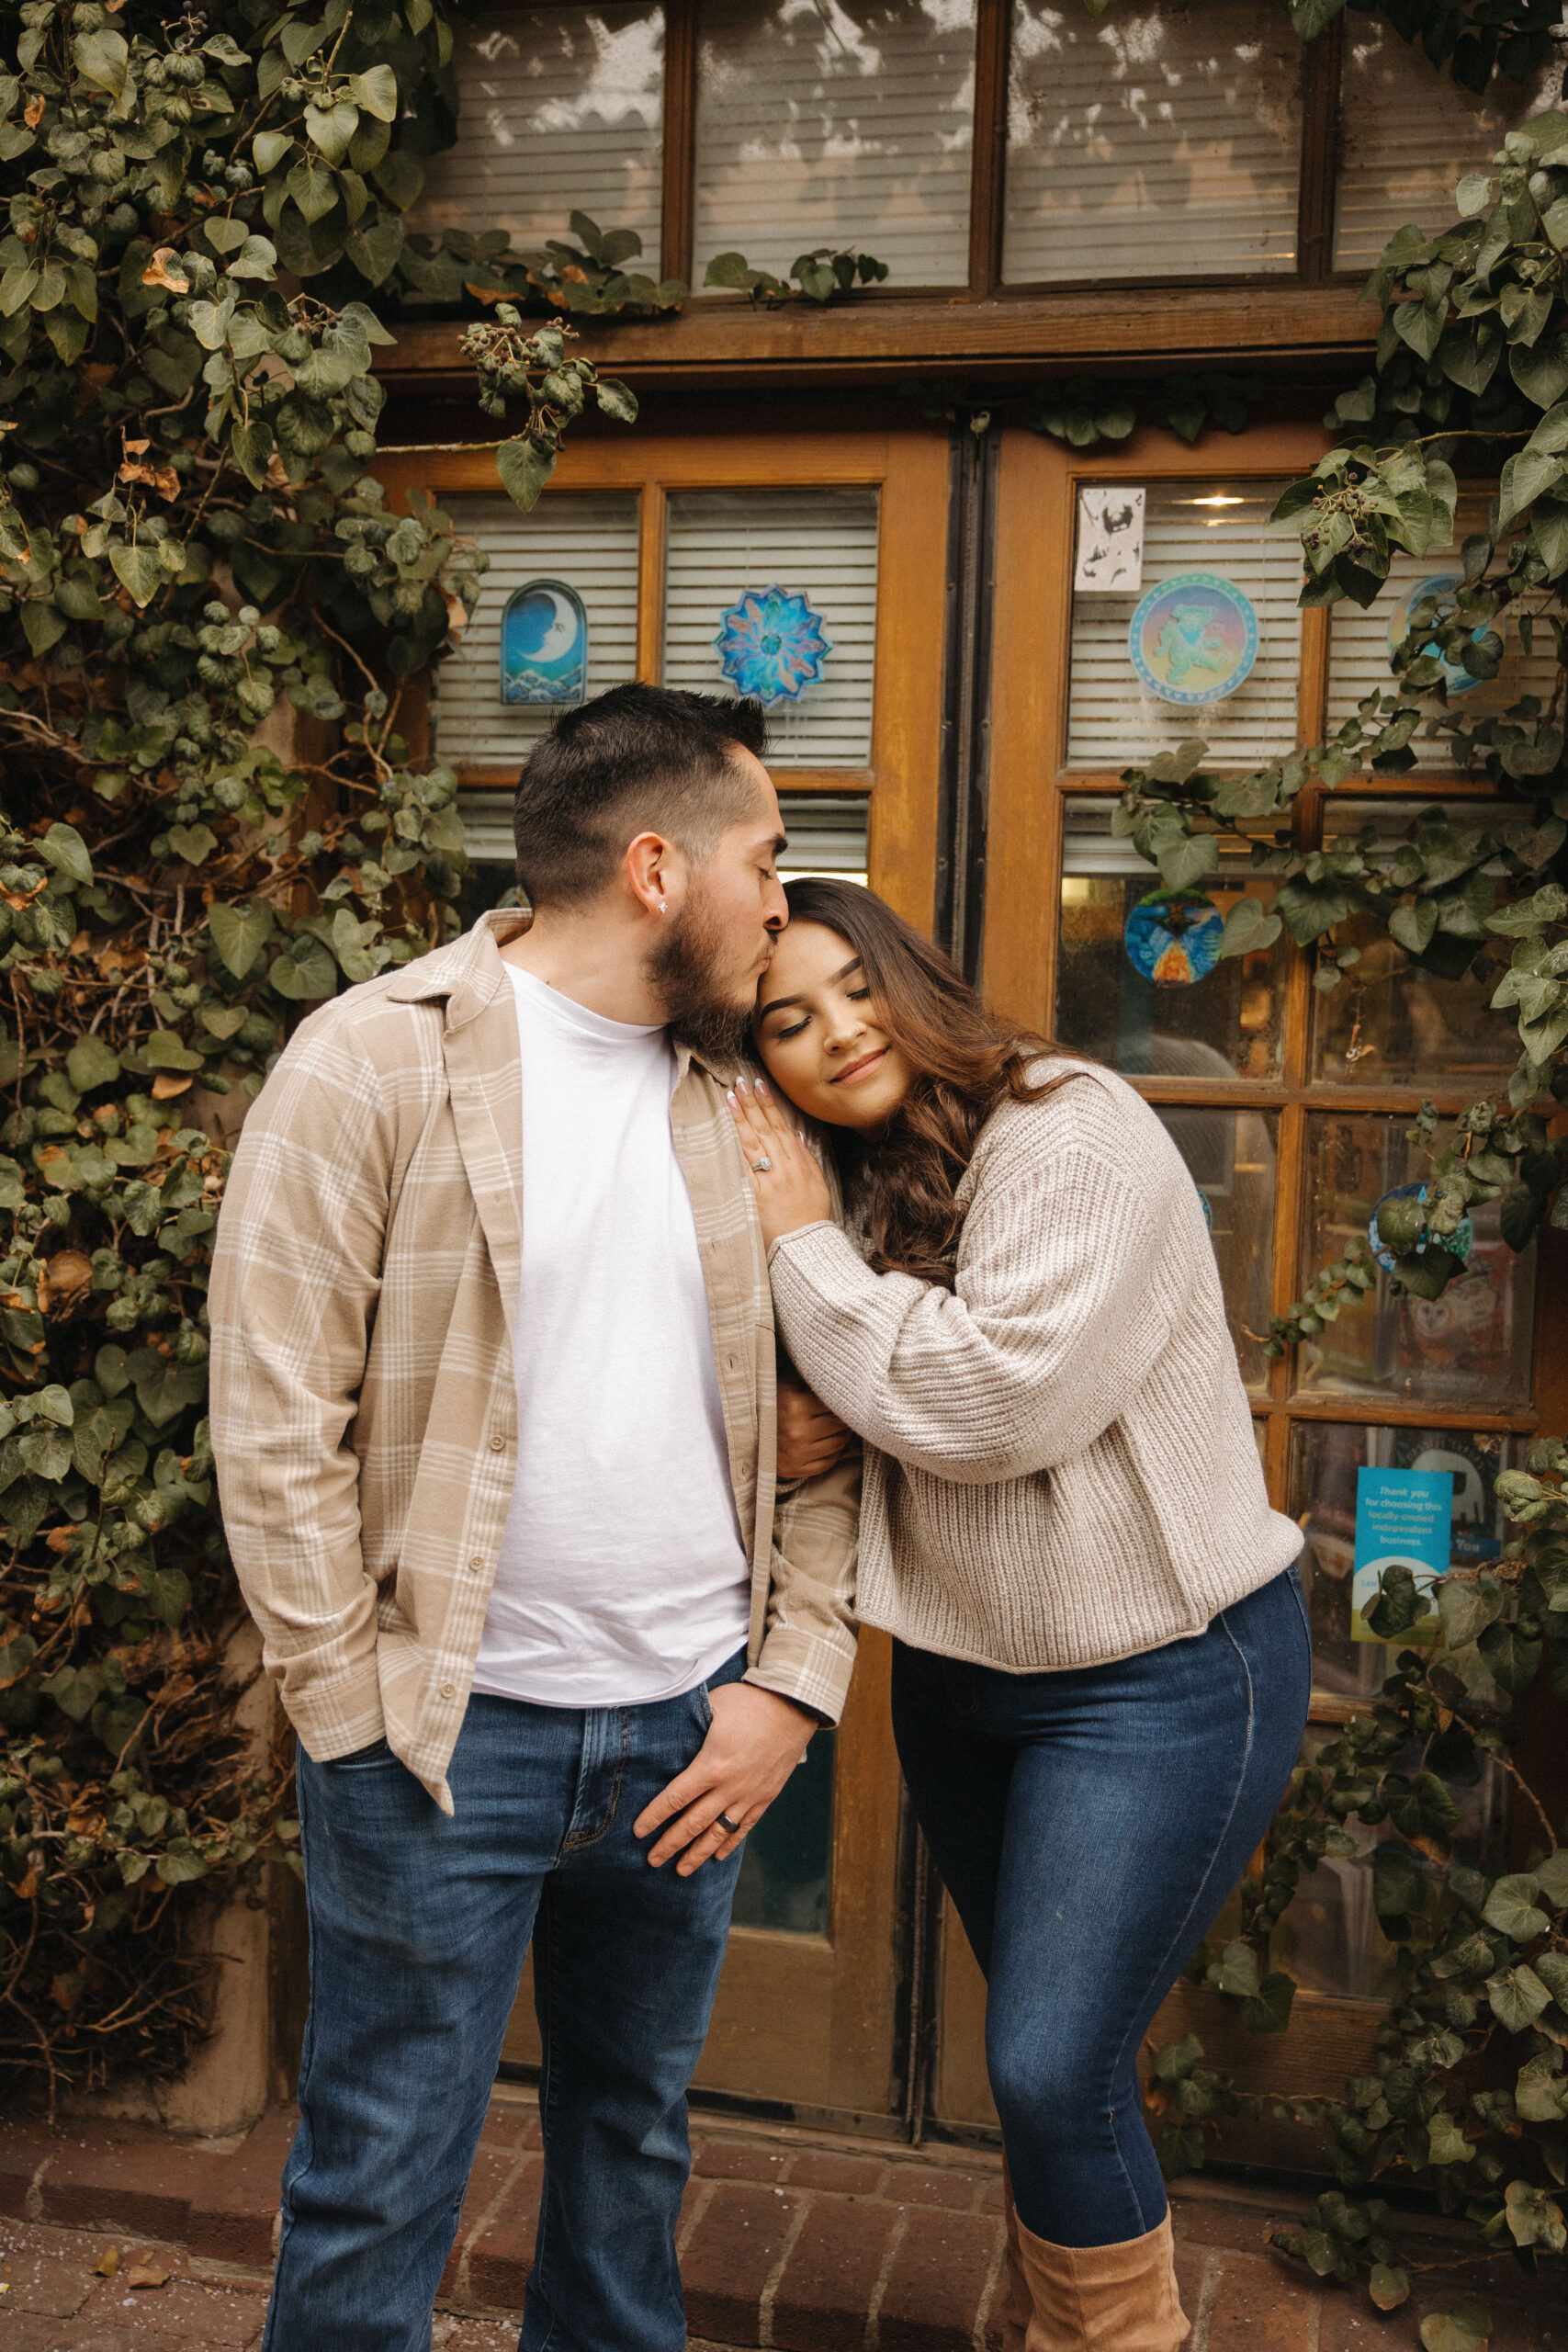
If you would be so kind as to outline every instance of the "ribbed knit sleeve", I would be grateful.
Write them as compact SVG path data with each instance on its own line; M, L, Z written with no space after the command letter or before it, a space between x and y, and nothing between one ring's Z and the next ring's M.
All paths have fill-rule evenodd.
M820 1223L783 1238L773 1249L771 1269L778 1320L793 1359L818 1396L859 1434L902 1463L957 1484L980 1484L1028 1476L1079 1456L1119 1417L1145 1381L1180 1302L1160 1293L1158 1195L1140 1186L1123 1151L1104 1145L1107 1107L1098 1087L1084 1085L1009 1114L989 1125L976 1160L953 1293L901 1273L874 1274L838 1227Z

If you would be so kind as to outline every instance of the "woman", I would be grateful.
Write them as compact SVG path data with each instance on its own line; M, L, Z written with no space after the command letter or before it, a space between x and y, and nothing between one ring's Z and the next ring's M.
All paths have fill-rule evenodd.
M1171 2352L1184 2336L1162 2179L1143 2119L1134 2062L1154 2014L1262 1838L1294 1763L1305 1720L1311 1649L1297 1574L1298 1529L1269 1508L1199 1193L1156 1115L1121 1079L998 1025L947 961L871 892L838 880L791 883L791 921L760 989L755 1038L773 1085L739 1081L730 1100L760 1206L782 1337L804 1379L867 1445L857 1611L893 1635L897 1745L917 1814L987 1980L987 2061L1010 2165L1010 2345L1036 2352ZM830 1131L854 1242L832 1222L824 1175L796 1130L801 1112Z

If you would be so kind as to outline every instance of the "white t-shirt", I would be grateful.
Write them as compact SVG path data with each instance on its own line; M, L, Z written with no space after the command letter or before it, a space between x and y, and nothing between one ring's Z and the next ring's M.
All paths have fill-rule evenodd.
M472 1684L474 1691L567 1707L627 1705L678 1695L702 1680L746 1642L750 1578L735 1507L694 1217L670 1125L676 1061L667 1031L605 1020L509 963L519 1007L523 1111L523 1252L513 1356L519 1410L516 1478Z

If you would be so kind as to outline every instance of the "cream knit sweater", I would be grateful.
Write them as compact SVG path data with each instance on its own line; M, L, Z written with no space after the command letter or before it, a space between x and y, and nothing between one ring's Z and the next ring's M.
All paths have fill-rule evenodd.
M1270 1509L1224 1313L1214 1254L1194 1182L1155 1114L1119 1077L1095 1068L1034 1104L1003 1103L986 1123L957 1196L964 1215L953 1293L900 1273L872 1273L843 1230L823 1222L782 1238L770 1255L777 1318L795 1363L820 1397L867 1442L856 1613L915 1646L1019 1672L1112 1661L1201 1631L1217 1612L1280 1574L1302 1546L1297 1526ZM1034 1065L1037 1080L1069 1067L1054 1059Z

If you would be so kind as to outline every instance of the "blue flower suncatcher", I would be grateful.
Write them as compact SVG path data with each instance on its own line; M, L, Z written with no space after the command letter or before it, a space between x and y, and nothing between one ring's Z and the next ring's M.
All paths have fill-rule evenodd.
M577 592L558 579L538 578L522 584L509 598L502 615L500 641L500 696L505 706L571 705L584 701L587 692L589 629L584 605Z
M807 686L820 679L825 660L834 649L825 635L822 616L811 607L806 595L787 592L776 584L762 590L748 590L722 615L719 633L714 641L722 673L743 695L754 696L765 705L797 700Z

